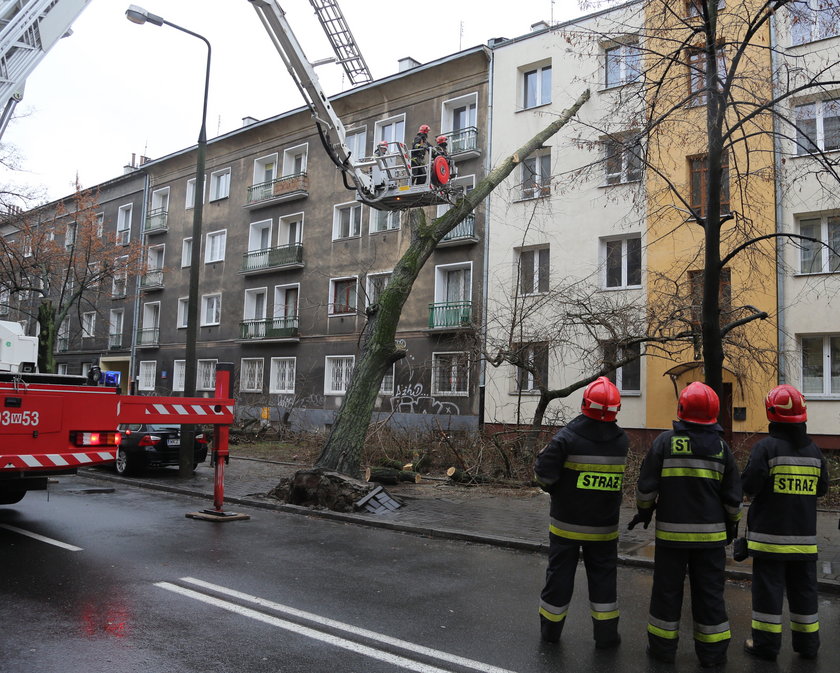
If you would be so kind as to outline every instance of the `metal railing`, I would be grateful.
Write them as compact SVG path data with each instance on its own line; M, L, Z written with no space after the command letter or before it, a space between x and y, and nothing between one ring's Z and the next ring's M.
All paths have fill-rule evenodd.
M443 134L448 136L449 152L452 156L460 153L478 150L477 133L477 127L471 126L456 131L452 131Z
M163 277L164 271L161 267L161 269L152 269L147 271L141 278L141 283L140 281L141 288L160 288L164 287Z
M108 337L108 349L118 349L122 348L123 341L123 337L122 333L111 333Z
M159 208L149 211L146 219L144 229L144 233L148 233L160 231L164 231L168 229L168 208Z
M445 235L441 240L441 242L446 242L466 238L475 238L475 214L471 213L452 230Z
M468 301L462 302L435 303L429 305L429 328L454 327L469 327L472 322L472 303Z
M292 175L285 176L261 183L248 187L247 203L251 204L299 192L304 196L308 191L308 177L306 173L300 173Z
M299 243L262 249L243 253L242 271L250 271L273 268L302 263L302 258L303 246Z
M137 346L154 346L159 345L159 328L143 328L137 330Z
M246 339L293 338L299 336L299 320L298 316L284 316L265 319L244 320L240 324L240 339Z

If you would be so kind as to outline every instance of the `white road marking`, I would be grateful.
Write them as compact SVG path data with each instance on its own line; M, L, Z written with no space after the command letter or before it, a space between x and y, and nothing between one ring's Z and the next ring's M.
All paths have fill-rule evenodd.
M4 528L11 531L64 549L71 551L82 551L82 548L66 543L29 531L7 524L0 524L0 528Z
M422 673L451 673L453 672L395 655L342 638L334 636L244 607L189 589L166 582L159 582L156 586L234 613L326 643L374 659L405 669Z
M185 577L180 580L188 583L291 616L376 641L414 653L430 657L485 673L513 673L515 672L488 664L399 639L328 618L224 587L190 577Z

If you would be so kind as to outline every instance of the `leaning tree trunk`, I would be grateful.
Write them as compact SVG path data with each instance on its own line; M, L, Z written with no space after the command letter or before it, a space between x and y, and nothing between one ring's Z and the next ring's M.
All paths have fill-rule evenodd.
M52 303L48 298L41 301L38 310L39 338L38 349L38 369L40 372L55 373L55 344L56 330L55 309Z
M368 321L362 333L360 356L357 360L348 389L316 466L322 469L333 470L356 477L360 475L361 453L382 379L388 367L406 354L396 348L395 337L402 310L418 275L442 238L470 214L520 163L569 122L589 97L588 89L553 122L500 164L445 214L428 223L422 208L412 209L409 221L411 243L393 270L391 278L378 303L368 310Z

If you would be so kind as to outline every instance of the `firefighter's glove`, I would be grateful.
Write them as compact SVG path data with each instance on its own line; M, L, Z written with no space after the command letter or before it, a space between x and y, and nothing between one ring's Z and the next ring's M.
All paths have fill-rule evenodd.
M642 523L645 529L648 528L652 518L653 512L653 508L641 510L640 509L628 524L628 529L632 530L637 524Z
M735 521L728 521L726 524L726 545L729 545L734 539L738 537L739 522Z

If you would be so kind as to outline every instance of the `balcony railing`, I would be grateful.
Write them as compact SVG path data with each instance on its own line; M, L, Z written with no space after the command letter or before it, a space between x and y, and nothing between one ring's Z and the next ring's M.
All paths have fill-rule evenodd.
M122 333L110 333L108 339L108 349L121 349L123 346L123 337Z
M248 320L241 322L241 339L270 339L295 338L299 336L299 321L298 316L284 316L266 319Z
M453 245L463 243L477 242L478 238L475 232L475 214L471 213L452 230L445 235L441 240L438 246Z
M159 208L149 211L147 216L144 228L144 233L154 233L167 231L168 227L168 208Z
M290 245L286 245L246 252L243 256L242 273L281 268L291 266L303 266L302 254L303 250L302 244L296 243Z
M159 346L159 328L143 328L138 330L137 331L137 346Z
M162 289L164 286L164 279L163 275L164 271L161 267L161 269L152 269L147 271L141 278L140 284L142 289L148 290L155 289Z
M452 156L457 158L460 154L462 158L467 158L462 155L477 156L481 153L478 145L477 128L472 126L443 134L448 137L449 151Z
M472 306L470 301L460 302L437 303L429 305L429 323L428 325L430 329L441 328L460 328L469 327L472 322Z
M248 190L246 206L253 207L257 205L287 201L308 197L308 176L305 172L293 175L285 176L269 181L253 185Z

